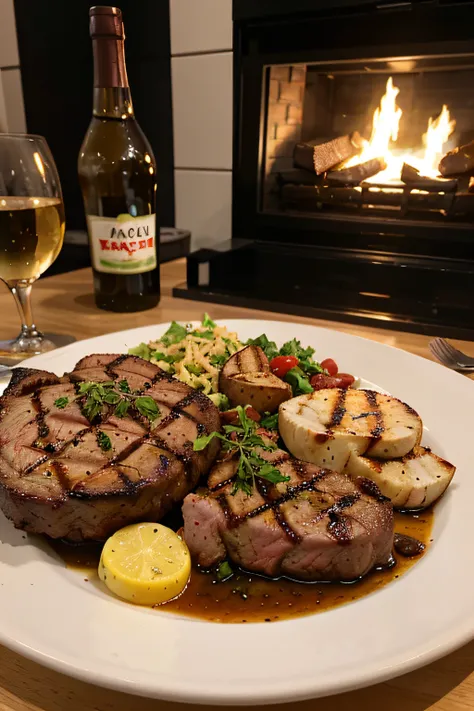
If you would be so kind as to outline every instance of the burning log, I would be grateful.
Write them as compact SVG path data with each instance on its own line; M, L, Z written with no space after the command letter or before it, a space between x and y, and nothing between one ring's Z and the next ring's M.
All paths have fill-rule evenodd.
M455 179L433 178L421 175L419 171L412 166L404 162L401 174L401 181L411 188L429 191L430 192L456 192L458 185L458 181Z
M444 176L469 172L474 169L474 141L459 147L447 153L441 160L438 167L440 174Z
M308 143L300 143L296 145L294 151L293 162L295 167L313 171L318 175L322 174L331 168L361 152L363 143L363 140L358 132L354 131L352 134L339 137L330 141L314 145L312 142Z
M326 177L330 184L350 186L354 186L358 185L365 180L384 170L387 166L384 158L376 158L343 170L327 172Z
M405 215L411 212L429 212L432 216L436 213L442 217L461 214L474 215L474 199L471 193L448 193L410 192L406 189L401 188L397 191L389 192L382 190L374 192L377 186L367 184L359 191L350 187L327 186L321 187L287 185L283 186L282 193L282 203L284 208L303 210L315 213L319 212L327 207L353 211L362 211L366 214L376 214L380 216L382 210L390 210L389 216Z
M291 169L293 170L280 171L276 174L278 180L282 185L286 184L305 185L315 185L322 184L324 180L324 176L317 176L314 171L310 172L302 169Z

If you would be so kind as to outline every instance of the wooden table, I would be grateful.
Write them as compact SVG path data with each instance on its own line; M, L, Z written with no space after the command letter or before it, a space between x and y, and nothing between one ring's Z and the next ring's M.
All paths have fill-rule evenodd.
M93 302L91 272L84 270L43 279L34 288L34 307L37 324L46 331L66 336L72 334L79 339L137 326L167 321L197 319L209 308L215 318L243 317L275 319L316 324L367 337L429 358L428 337L372 328L327 322L218 305L210 305L171 298L171 287L184 280L184 261L179 261L162 266L163 296L158 308L144 313L125 315L107 313L96 309ZM474 708L474 641L451 655L423 669L373 687L325 699L294 704L291 708L300 711L383 711L425 711L457 711ZM204 708L142 699L88 685L44 668L0 646L0 711L21 711L37 709L48 711L148 711L158 708L162 711L184 711ZM0 339L12 337L19 329L16 309L9 294L1 290L0 295ZM460 347L474 352L474 344L460 341ZM9 610L2 610L4 616Z

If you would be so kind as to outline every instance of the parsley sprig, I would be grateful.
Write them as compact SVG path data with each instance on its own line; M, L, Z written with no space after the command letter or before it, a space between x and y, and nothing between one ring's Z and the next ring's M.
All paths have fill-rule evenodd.
M256 477L260 478L275 484L289 481L290 477L282 475L280 471L270 463L265 461L257 452L256 447L268 452L277 448L273 442L263 440L256 432L258 424L247 416L243 407L239 405L236 409L239 417L239 424L223 426L225 434L215 431L208 435L195 439L193 447L194 451L201 451L210 443L213 438L221 439L223 451L239 457L238 467L232 490L232 496L240 490L250 496L255 486Z
M67 397L58 398L53 404L58 408L64 410L70 401L81 400L81 410L91 423L101 414L105 405L115 406L113 414L121 419L126 416L131 405L143 416L152 422L160 415L159 407L151 397L132 393L127 380L121 380L117 385L114 381L98 382L83 382L79 384L76 397L71 400Z
M278 412L271 414L269 412L265 412L260 422L260 426L265 429L272 430L278 430L279 416Z
M109 451L112 449L112 445L110 437L104 432L99 430L97 433L97 440L100 447L103 451Z

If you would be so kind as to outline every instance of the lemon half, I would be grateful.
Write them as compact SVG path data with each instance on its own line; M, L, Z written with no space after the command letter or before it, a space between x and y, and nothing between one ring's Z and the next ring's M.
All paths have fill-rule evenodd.
M123 528L108 539L104 546L99 565L99 576L112 593L126 600L137 604L152 605L166 602L176 597L185 589L191 573L191 559L189 551L183 540L171 529L156 523L138 523Z

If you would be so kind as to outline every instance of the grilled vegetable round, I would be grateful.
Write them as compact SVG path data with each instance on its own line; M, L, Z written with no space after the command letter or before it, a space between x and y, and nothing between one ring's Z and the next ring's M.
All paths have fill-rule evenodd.
M343 470L351 454L362 454L387 460L405 456L420 442L422 434L422 422L417 413L409 406L393 397L370 390L360 390L331 388L319 390L307 395L300 396L283 403L279 409L279 431L289 451L297 458L338 471Z
M384 495L390 498L394 507L402 509L416 509L425 508L438 499L444 492L450 483L455 471L455 467L445 460L433 453L430 449L417 445L409 454L403 457L389 461L362 456L352 453L346 466L345 472L355 479L360 476L368 478L374 481Z

